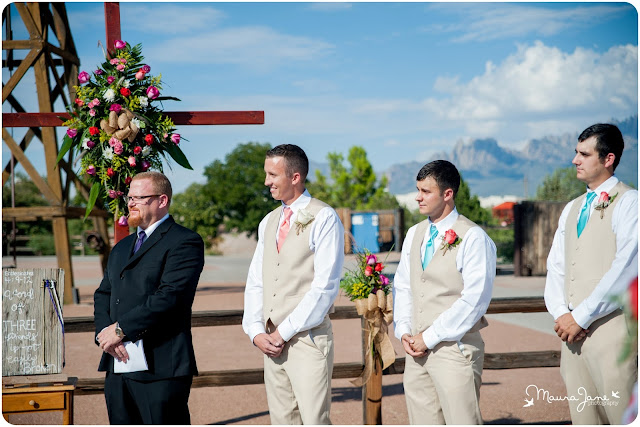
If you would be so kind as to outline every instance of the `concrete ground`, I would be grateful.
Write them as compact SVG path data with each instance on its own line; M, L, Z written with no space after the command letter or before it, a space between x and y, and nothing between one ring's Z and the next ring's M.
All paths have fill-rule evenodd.
M546 390L553 396L564 396L566 392L558 368L533 368L527 369L489 370L484 371L481 393L481 411L486 424L546 424L569 423L567 402L536 400L533 406L524 408L527 386L533 385ZM189 399L193 424L270 424L264 385L194 388ZM547 313L533 314L502 314L489 316L490 326L483 330L487 353L522 351L560 350L560 342L553 332L553 321ZM207 256L204 270L197 290L194 311L207 310L242 309L244 284L252 253L245 248L227 256ZM193 328L196 357L200 371L252 368L262 368L262 355L249 341L240 326ZM76 333L66 335L66 375L85 378L95 378L104 376L96 370L102 352L93 343L93 333ZM64 306L64 317L93 315L92 296L102 276L98 257L86 256L73 258L75 283L80 295L80 304ZM332 420L334 424L345 425L362 424L361 392L347 380L332 380ZM383 378L382 418L384 424L407 425L408 420L401 375L388 375ZM359 319L334 321L335 363L361 361ZM543 295L544 277L515 277L506 270L495 281L493 297ZM104 395L75 397L75 424L108 424ZM33 415L12 415L9 421L14 424L61 423L61 415L53 413ZM56 257L18 258L17 268L56 267ZM393 273L397 265L397 254L390 254L385 272ZM398 340L391 338L399 358L405 356ZM353 304L343 295L339 295L336 305ZM12 259L3 257L3 267L12 264ZM353 264L353 257L348 257L346 268Z

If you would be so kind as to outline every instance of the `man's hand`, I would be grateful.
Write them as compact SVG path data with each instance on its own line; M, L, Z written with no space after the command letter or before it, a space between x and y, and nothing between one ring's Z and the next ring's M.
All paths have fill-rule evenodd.
M413 337L408 334L404 334L401 339L404 348L406 353L414 357L421 357L425 355L427 351L416 351L415 348L416 342L415 337ZM417 334L422 342L426 350L426 345L424 345L424 342L421 337L421 334Z
M263 333L256 335L253 342L264 354L270 357L276 357L280 355L284 346L283 341L276 329L276 331L271 334ZM276 333L278 337L273 337Z
M127 361L129 357L122 343L122 339L116 335L115 331L117 322L107 327L106 327L98 334L97 339L101 349L105 352L110 354L114 357L121 361Z
M574 342L579 341L585 338L587 333L589 332L588 329L584 329L576 323L571 313L566 313L556 319L554 329L560 339L571 344Z

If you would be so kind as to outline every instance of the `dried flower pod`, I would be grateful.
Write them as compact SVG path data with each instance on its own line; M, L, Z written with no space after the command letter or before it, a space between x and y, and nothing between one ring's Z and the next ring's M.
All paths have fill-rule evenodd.
M130 121L126 114L127 113L121 113L118 118L118 128L120 129L124 129L128 127Z
M118 117L116 112L115 111L111 111L109 115L109 123L108 121L109 126L115 129L118 129Z

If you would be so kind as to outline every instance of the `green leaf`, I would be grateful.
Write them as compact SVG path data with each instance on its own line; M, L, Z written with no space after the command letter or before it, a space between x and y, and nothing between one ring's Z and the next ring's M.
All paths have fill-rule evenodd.
M94 183L90 191L89 199L87 205L84 218L85 221L88 217L95 204L100 192L101 187L100 183Z
M58 166L57 165L63 157L69 150L72 146L73 145L73 141L69 136L65 134L63 141L64 141L62 146L59 152L56 162L56 167Z
M172 143L168 143L165 147L167 151L176 162L183 167L190 170L193 170L186 157L179 147Z
M170 100L181 101L179 98L171 96L160 96L152 100L155 101Z

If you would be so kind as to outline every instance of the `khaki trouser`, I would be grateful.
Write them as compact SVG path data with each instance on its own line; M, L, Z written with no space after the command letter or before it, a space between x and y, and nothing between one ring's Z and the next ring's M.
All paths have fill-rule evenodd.
M484 355L484 343L479 332L469 332L462 339L460 345L456 342L442 342L424 356L417 359L407 354L405 361L404 386L410 424L483 424L479 406L479 395Z
M571 344L563 343L561 354L561 373L567 388L567 396L575 396L577 400L569 400L569 407L573 424L621 424L623 414L630 400L634 385L637 380L637 347L635 347L627 359L619 364L617 360L622 351L627 334L627 323L622 311L618 310L598 320L588 328L590 332L585 339Z
M281 355L274 358L264 356L264 376L271 422L273 424L330 424L331 382L334 355L332 325L327 315L321 325L310 330L299 333L286 343Z

